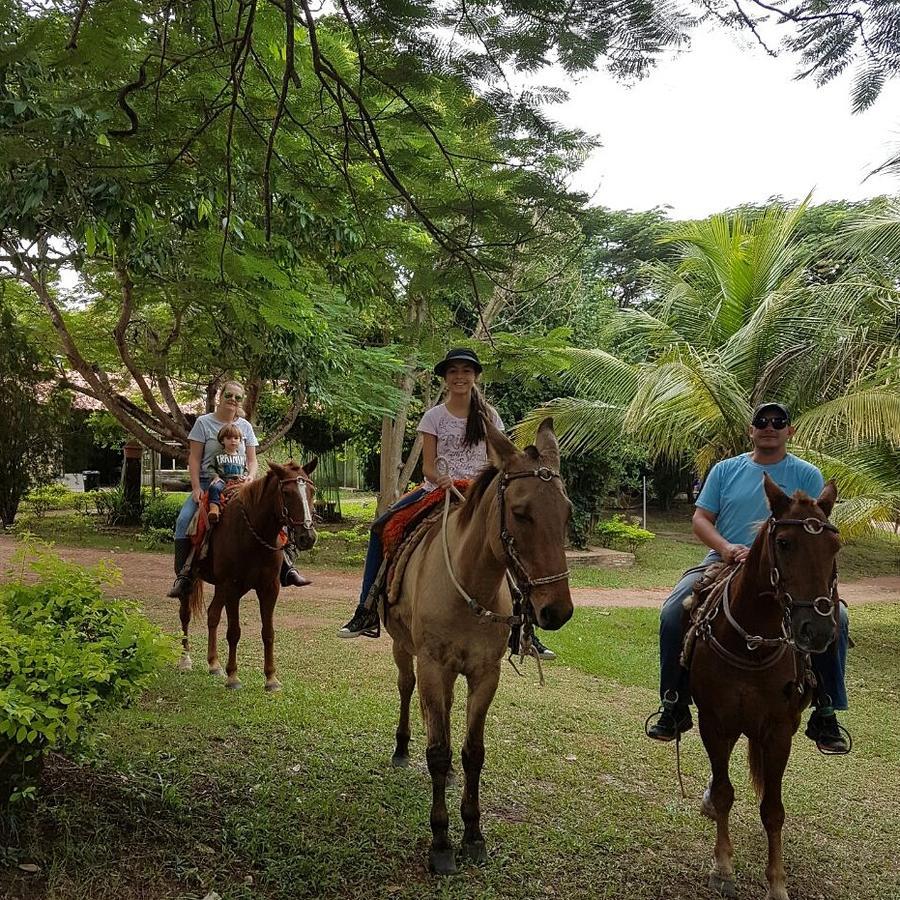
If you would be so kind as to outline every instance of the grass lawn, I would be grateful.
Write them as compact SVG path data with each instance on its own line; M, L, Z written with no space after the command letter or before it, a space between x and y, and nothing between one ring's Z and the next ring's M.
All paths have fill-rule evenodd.
M181 675L170 666L137 706L105 716L96 750L89 760L51 760L40 801L0 833L0 896L22 900L108 900L202 898L213 890L225 900L309 898L614 898L618 900L689 900L704 896L714 828L696 811L707 777L707 762L695 730L685 739L681 754L689 800L680 799L674 769L674 748L651 743L642 735L643 719L655 706L656 610L579 609L573 622L551 639L561 661L546 666L547 685L540 689L531 664L521 679L507 666L487 723L487 754L482 797L489 863L441 881L426 874L429 791L421 726L414 713L412 769L395 771L389 765L397 707L394 668L386 641L345 643L333 638L339 610L329 610L294 631L281 627L277 648L284 693L270 696L262 691L261 650L256 624L249 622L239 651L245 690L231 694L202 670L202 652L194 652L196 671ZM895 900L899 884L900 694L896 675L900 644L900 606L854 607L854 640L849 676L853 710L845 718L856 739L853 755L844 759L824 759L803 736L797 738L786 780L785 847L791 900ZM733 823L739 897L763 897L765 841L739 746L732 765L737 792ZM465 694L460 687L454 712L456 766ZM458 786L450 791L452 834L459 841ZM172 609L159 606L150 614L173 629ZM37 863L42 872L27 876L17 864Z

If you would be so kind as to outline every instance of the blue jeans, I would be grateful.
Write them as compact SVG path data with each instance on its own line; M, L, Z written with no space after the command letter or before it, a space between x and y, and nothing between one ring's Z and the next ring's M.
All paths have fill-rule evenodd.
M718 553L710 551L699 566L686 572L662 606L660 614L660 698L691 703L687 672L680 663L683 640L682 621L684 599L690 595L706 566L722 560ZM849 623L846 607L839 605L840 625L838 639L832 643L824 653L812 655L812 665L818 681L817 705L831 705L837 710L844 710L848 708L845 680L846 658L849 641Z
M208 489L208 499L210 504L214 503L219 504L221 496L227 485L228 484L224 481L219 480L211 484Z
M187 530L194 514L199 506L194 500L192 495L189 495L185 501L178 515L176 523L174 536L175 540L184 539L188 538ZM209 478L201 478L200 483L201 489L208 490L209 486Z
M364 609L366 599L379 571L383 558L383 547L378 527L388 520L393 513L418 501L428 493L424 488L418 488L398 500L372 523L364 568L363 580L357 610Z

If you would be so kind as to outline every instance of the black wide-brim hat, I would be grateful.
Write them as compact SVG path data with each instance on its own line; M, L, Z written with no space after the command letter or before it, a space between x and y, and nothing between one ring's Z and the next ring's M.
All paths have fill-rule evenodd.
M438 377L444 377L446 371L450 364L456 362L465 363L471 365L479 375L483 371L483 367L475 351L467 348L453 348L448 351L444 359L435 365L434 372Z

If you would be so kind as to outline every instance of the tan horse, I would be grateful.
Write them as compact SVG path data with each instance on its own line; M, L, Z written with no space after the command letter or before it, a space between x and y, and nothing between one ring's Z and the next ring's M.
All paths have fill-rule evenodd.
M271 463L265 476L242 486L224 509L221 520L212 531L207 557L193 568L193 586L190 596L181 600L180 615L183 633L183 651L179 668L190 669L188 626L192 616L199 616L203 610L203 580L215 584L215 593L207 611L208 643L207 661L210 675L223 675L217 648L217 631L223 608L227 612L229 654L225 671L227 688L235 689L242 687L237 675L236 649L241 635L239 612L240 599L251 589L255 589L259 601L264 651L265 690L281 690L275 671L273 614L280 589L279 573L284 555L277 540L284 525L294 529L294 539L299 550L311 549L316 539L312 511L314 487L309 477L318 462L314 459L302 467L291 460L283 466Z
M487 857L480 825L479 784L484 758L484 723L499 681L501 661L507 646L510 626L475 615L455 588L445 562L439 523L414 551L406 567L397 604L386 609L385 626L392 638L401 704L393 765L408 765L410 699L418 679L422 715L427 734L427 760L433 791L430 821L433 837L430 853L430 868L441 875L456 872L456 856L449 842L445 788L451 764L450 712L457 676L464 676L468 684L467 725L461 755L465 778L461 813L465 828L459 855L480 863ZM468 488L466 503L449 514L446 535L453 572L460 585L481 606L504 618L512 614L511 596L504 578L509 567L526 597L525 606L541 629L559 629L574 613L568 585L564 547L571 506L558 475L559 451L550 418L542 423L534 445L521 452L490 423L486 423L488 453L492 464Z
M824 652L835 637L838 618L835 558L840 546L837 529L826 520L836 499L836 487L830 481L816 501L799 492L790 498L766 475L765 490L773 516L761 529L743 566L734 570L719 604L708 604L695 619L697 639L690 666L690 690L698 708L700 734L711 764L711 780L703 799L702 812L716 822L715 862L708 885L727 897L735 897L729 817L735 794L729 775L729 759L742 733L749 738L748 756L752 780L760 801L760 815L768 837L767 900L788 900L782 850L782 830L785 814L782 798L782 779L803 711L813 695L806 677L805 654Z

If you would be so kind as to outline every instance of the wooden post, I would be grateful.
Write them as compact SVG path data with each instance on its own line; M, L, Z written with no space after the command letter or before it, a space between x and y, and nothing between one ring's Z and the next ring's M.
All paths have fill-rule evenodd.
M127 508L125 523L131 525L138 524L140 520L141 504L141 464L143 453L142 445L135 440L130 440L123 447L124 456L123 473L123 489Z

